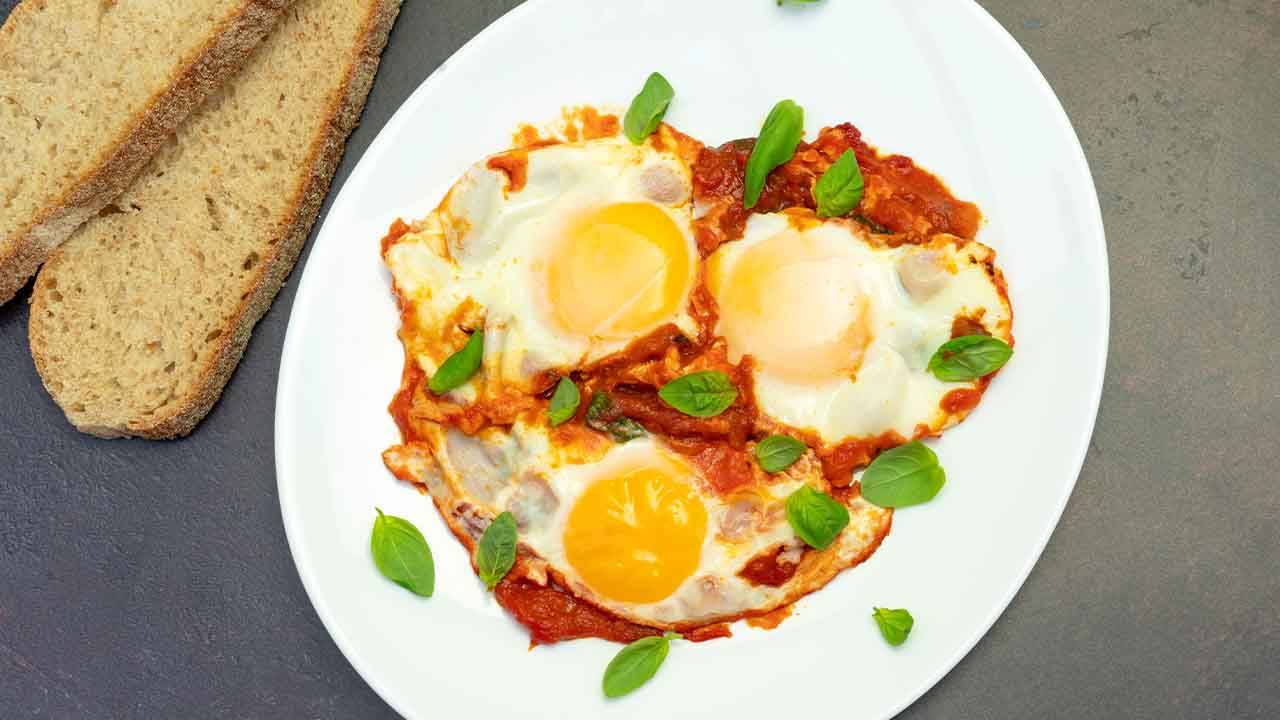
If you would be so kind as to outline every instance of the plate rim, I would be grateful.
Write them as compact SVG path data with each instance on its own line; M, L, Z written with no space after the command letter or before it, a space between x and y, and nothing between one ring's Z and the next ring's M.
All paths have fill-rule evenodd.
M1071 147L1075 162L1074 172L1085 178L1085 202L1087 206L1087 233L1100 244L1098 279L1100 295L1096 319L1101 340L1092 369L1098 379L1089 399L1090 411L1086 432L1080 433L1070 482L1064 484L1052 512L1053 523L1046 523L1025 563L1004 594L961 645L897 703L885 717L892 718L916 702L948 675L982 640L1020 592L1058 526L1082 471L1096 426L1104 386L1110 341L1111 305L1109 258L1104 221L1094 178L1077 131L1051 84L1016 38L976 0L965 0L962 6L989 28L1032 79L1054 116L1056 128ZM291 306L277 374L273 428L273 449L277 496L290 555L307 597L329 636L361 679L398 714L409 719L417 716L390 687L383 684L355 650L318 590L313 573L299 560L296 510L292 516L284 479L289 476L286 454L280 450L288 413L280 401L290 391L294 376L284 372L301 342L294 316L302 311L296 301L307 287L309 262L304 262ZM328 212L336 208L367 157L374 156L393 133L386 132L402 123L419 96L430 91L461 59L473 53L486 38L517 19L557 0L526 0L489 23L441 63L402 101L371 141L335 195ZM313 239L311 251L318 245L330 223L328 213Z

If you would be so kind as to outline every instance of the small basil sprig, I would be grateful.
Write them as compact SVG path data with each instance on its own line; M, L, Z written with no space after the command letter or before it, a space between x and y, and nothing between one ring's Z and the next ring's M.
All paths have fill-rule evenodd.
M623 443L645 435L646 431L642 425L630 418L622 416L611 419L606 418L613 403L606 392L596 391L592 396L586 415L586 423L588 427L610 435L615 442Z
M548 416L551 426L557 426L566 422L574 416L580 403L580 393L575 383L569 377L562 377L557 385L549 403Z
M749 210L757 204L769 172L791 159L804 133L804 113L802 108L791 100L783 100L775 105L767 117L752 150L745 169L743 206Z
M632 692L644 684L654 676L668 655L671 640L683 638L678 633L667 632L660 636L646 637L631 643L618 652L606 668L602 681L603 694L609 698L617 698Z
M795 533L810 546L819 550L826 549L850 522L849 512L845 506L827 494L805 485L792 493L785 502L786 516Z
M844 215L854 210L862 198L864 186L864 181L855 156L852 150L846 150L823 174L815 184L812 192L816 206L816 214L820 217L835 217Z
M517 526L513 515L509 512L504 511L493 520L483 534L476 548L475 559L480 578L491 591L514 565L516 554Z
M943 344L930 359L927 369L939 379L948 382L973 380L990 374L1000 369L1010 358L1013 352L1012 347L1000 339L983 335L972 335L955 338Z
M865 470L860 480L862 497L872 504L887 508L896 508L919 504L929 501L938 493L945 483L945 472L939 463L935 453L919 441L913 441L880 454Z
M898 646L904 643L914 624L913 617L906 609L897 609L874 608L873 616L883 637L890 645Z
M382 575L415 594L430 598L434 589L434 566L431 551L422 533L409 521L399 517L385 515L381 510L377 509L378 516L374 523L371 538L371 550L375 564Z
M663 385L659 390L658 395L666 404L687 415L703 418L716 416L724 412L737 398L738 390L726 374L719 371L700 371L685 375Z
M768 436L759 442L754 449L758 464L765 472L774 473L784 470L796 462L806 449L806 444L790 436L776 434Z
M440 366L430 379L428 386L432 393L439 395L457 388L466 383L480 367L483 359L483 329L477 328L471 335L463 348L450 355Z
M633 99L624 117L623 126L626 135L633 144L641 144L648 136L654 132L662 120L669 105L674 96L674 89L661 74L654 72L647 79L641 90Z

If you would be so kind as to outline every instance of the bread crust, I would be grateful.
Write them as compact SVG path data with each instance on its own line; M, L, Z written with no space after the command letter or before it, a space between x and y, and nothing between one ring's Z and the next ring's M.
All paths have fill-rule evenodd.
M107 425L78 424L50 382L50 368L37 324L41 305L49 301L39 280L33 293L29 337L35 365L48 391L80 431L106 438L131 436L152 439L167 439L188 435L213 407L242 357L254 326L263 316L294 265L325 198L348 136L357 125L380 61L380 57L401 4L401 0L380 0L370 6L359 34L361 41L353 46L342 83L331 96L322 121L310 143L306 159L296 179L288 209L277 220L273 237L265 240L262 260L255 267L256 276L219 335L219 345L198 370L195 381L167 406L165 414L140 417L122 417Z
M227 16L184 66L175 72L169 85L152 96L144 107L103 151L93 165L49 204L36 212L26 223L12 229L0 254L0 305L12 299L50 254L82 224L126 190L164 141L199 104L239 68L293 0L244 0L239 9ZM36 5L45 6L43 0L31 0L18 5L0 29L0 43L19 30L28 15L37 11Z

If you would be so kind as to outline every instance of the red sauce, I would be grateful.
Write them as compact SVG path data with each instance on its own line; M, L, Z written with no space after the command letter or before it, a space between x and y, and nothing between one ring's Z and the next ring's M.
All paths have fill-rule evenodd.
M784 605L769 612L756 616L748 617L746 621L749 626L756 628L770 630L774 629L792 614L792 605Z
M793 577L798 567L795 563L779 561L779 556L784 548L780 545L771 550L767 550L754 557L738 572L739 576L756 585L762 585L772 587L780 587Z
M523 150L512 150L501 154L493 156L487 161L486 166L491 169L500 171L507 175L508 179L507 193L519 192L526 185L527 175L528 153Z
M555 586L541 586L522 578L512 578L513 572L495 587L494 593L498 603L530 631L533 644L547 644L580 638L595 637L622 643L629 643L644 637L661 634L657 629L636 624L604 611Z
M809 442L811 446L820 446L817 452L822 465L825 478L833 487L849 487L853 481L853 471L868 464L882 451L904 444L909 440L895 431L889 431L877 437L848 440L834 446L821 447L821 442Z
M391 225L387 233L381 240L381 251L383 255L404 235L411 231L411 227L401 219L397 218Z
M951 332L951 338L977 335L990 336L990 334L980 321L980 317L974 317L963 315L957 315L953 321Z
M722 496L728 495L736 490L755 483L755 461L745 447L690 439L670 438L668 442L669 446L687 457L694 466L699 470L714 492Z
M715 639L732 637L732 632L728 623L718 623L697 628L683 634L684 639L694 642L703 642Z
M940 407L945 411L952 414L971 411L980 401L983 393L981 389L962 388L949 391L940 402Z
M410 420L414 393L417 388L421 387L425 379L425 375L416 362L410 357L406 357L402 375L401 385L389 405L388 410L396 424L405 442L409 442L416 439L417 434Z
M907 242L922 242L937 233L949 233L968 239L974 238L983 217L975 205L956 199L939 179L902 155L881 155L875 148L865 143L856 127L847 123L823 129L812 144L800 143L792 159L772 172L767 178L757 205L750 212L741 206L746 165L755 139L735 140L716 148L704 147L693 168L694 196L703 201L725 200L720 212L712 212L696 231L700 251L706 256L722 242L740 237L751 212L773 212L792 207L815 208L811 187L826 169L847 150L853 150L864 178L864 197L851 215L861 216L898 234L905 234Z

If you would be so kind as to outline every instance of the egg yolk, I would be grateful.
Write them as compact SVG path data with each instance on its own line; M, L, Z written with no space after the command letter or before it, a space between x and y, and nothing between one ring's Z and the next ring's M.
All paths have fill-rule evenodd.
M688 241L676 222L662 209L649 203L615 203L584 214L574 220L559 240L547 268L547 299L556 323L567 333L588 338L620 339L647 330L677 313L691 281L691 259Z
M719 333L725 337L733 360L750 353L762 369L795 382L814 382L855 374L872 336L867 297L859 286L857 262L837 245L853 239L822 237L789 229L745 249L733 264L722 254L735 248L727 245L709 260L708 287L719 306Z
M564 535L564 544L568 561L592 590L612 600L635 603L652 603L668 597L699 567L707 523L707 511L698 493L686 480L690 471L674 463L633 467L598 480L588 487L570 512Z

